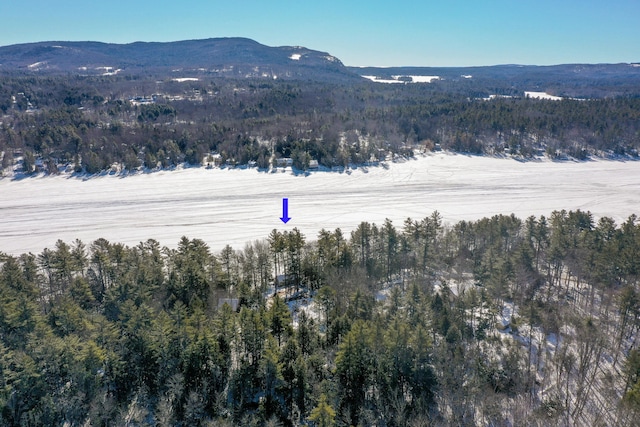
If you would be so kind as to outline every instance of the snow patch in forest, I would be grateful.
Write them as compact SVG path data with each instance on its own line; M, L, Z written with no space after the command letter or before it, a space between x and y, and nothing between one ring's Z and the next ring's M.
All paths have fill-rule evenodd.
M299 321L302 311L306 314L309 319L313 319L317 325L322 322L323 316L320 305L313 300L313 298L306 297L301 299L292 300L287 303L292 314L292 324L295 330L299 325Z
M296 330L299 324L299 320L302 312L306 314L309 319L313 319L317 323L319 323L323 317L321 307L314 300L312 295L310 295L305 291L293 292L291 288L285 288L283 287L278 289L277 295L284 301L288 307L292 317L292 325ZM264 294L267 309L269 309L273 302L275 289L272 285L267 288ZM284 277L280 275L281 281Z
M441 78L438 76L422 76L411 75L407 76L393 76L398 78L407 77L411 78L413 83L430 83L436 80L438 80Z
M376 292L376 296L375 297L376 301L380 302L384 302L385 301L390 297L391 293L391 288L385 288Z
M545 92L525 91L525 97L538 99L551 100L561 100L564 98L562 97L556 96L548 94Z
M390 79L386 79L371 75L362 75L361 77L365 78L377 83L395 84L396 83L430 83L436 80L440 80L440 76L429 76L407 75L395 75Z
M377 83L395 84L396 83L404 83L404 82L396 80L384 79L371 75L362 75L361 77L365 78Z
M102 74L104 76L112 76L117 74L123 70L121 69L116 69L112 71L107 71Z
M459 296L463 294L467 290L474 286L474 278L472 274L468 272L463 273L459 273L456 269L452 269L452 270L444 274L443 278L445 279L450 290L454 295Z
M496 94L492 94L488 96L490 97L478 98L487 101L488 101L496 99L506 99L513 98L513 96L503 95Z
M188 82L199 81L199 78L185 77L183 78L173 78L172 81L179 82Z
M508 328L510 325L513 317L516 312L513 303L508 302L504 302L502 308L499 313L497 317L497 323L502 326L503 330Z
M38 62L28 65L27 68L32 69L37 69L48 63L45 61L41 61L39 62Z
M303 56L300 54L292 54L290 57L289 55L289 59L297 61L301 59L300 58Z

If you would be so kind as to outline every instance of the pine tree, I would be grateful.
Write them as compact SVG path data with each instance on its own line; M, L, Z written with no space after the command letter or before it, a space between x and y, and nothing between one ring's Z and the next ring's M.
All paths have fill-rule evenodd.
M335 426L335 418L336 414L332 407L328 404L326 394L321 394L318 404L311 412L309 419L310 421L314 422L317 427L331 427Z

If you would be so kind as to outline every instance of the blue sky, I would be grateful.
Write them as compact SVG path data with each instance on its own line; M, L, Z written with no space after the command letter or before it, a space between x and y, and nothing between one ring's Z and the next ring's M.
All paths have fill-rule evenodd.
M40 41L86 40L119 43L138 41L169 41L217 37L243 36L271 46L298 45L331 53L348 65L397 66L456 66L504 64L508 63L544 65L565 63L640 62L640 0L536 0L424 0L416 2L328 0L319 1L239 0L186 0L176 1L154 0L1 0L0 5L0 45Z

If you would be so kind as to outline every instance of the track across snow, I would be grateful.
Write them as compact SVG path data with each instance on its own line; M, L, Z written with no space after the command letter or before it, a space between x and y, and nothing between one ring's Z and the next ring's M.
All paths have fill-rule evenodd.
M284 230L297 227L310 239L315 239L319 230L340 228L348 233L362 221L381 223L388 217L400 228L405 218L422 219L437 209L448 223L476 219L497 214L514 214L523 219L530 215L548 215L554 210L590 210L596 217L610 216L620 223L633 213L640 214L640 162L628 161L553 162L549 161L519 162L515 160L438 153L403 162L368 168L358 168L349 172L316 172L306 175L293 175L290 171L269 173L240 169L231 170L191 168L121 177L103 176L86 179L74 177L35 177L18 180L0 179L0 252L15 254L28 252L39 253L46 247L52 248L58 238L69 243L78 238L87 244L101 237L130 245L152 238L169 247L175 247L181 236L204 239L215 252L228 244L239 250L246 242L265 238L273 228ZM289 214L292 219L285 225L280 220L283 197L289 198Z

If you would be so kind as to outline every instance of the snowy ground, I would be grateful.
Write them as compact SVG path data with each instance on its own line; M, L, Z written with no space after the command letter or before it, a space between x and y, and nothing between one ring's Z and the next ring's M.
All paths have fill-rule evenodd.
M204 239L215 252L228 244L240 250L247 241L265 238L273 228L290 229L297 227L310 239L314 239L320 229L340 228L348 233L362 221L381 223L388 217L400 228L405 218L422 219L437 209L448 223L476 219L501 213L514 213L523 219L530 215L547 215L558 209L589 210L596 216L610 216L620 223L633 213L640 214L640 163L617 161L565 162L520 162L513 160L439 153L400 163L389 163L386 167L360 168L342 173L317 172L295 176L290 171L269 173L252 170L228 170L197 168L141 174L126 177L106 176L85 179L73 177L35 177L18 180L0 179L0 251L15 254L29 252L40 253L44 247L52 247L58 238L71 243L76 237L88 244L101 236L110 241L134 245L149 238L157 239L163 245L175 247L181 236ZM293 219L285 225L280 221L283 197L289 198L289 216Z
M366 75L362 75L361 77L365 78L377 83L385 83L389 84L400 83L430 83L436 80L440 80L440 76L427 76L405 75L394 75L391 80L387 79L379 78L378 76Z
M538 92L526 91L525 93L525 97L541 99L552 100L561 100L564 98L557 96L551 95L544 92Z

